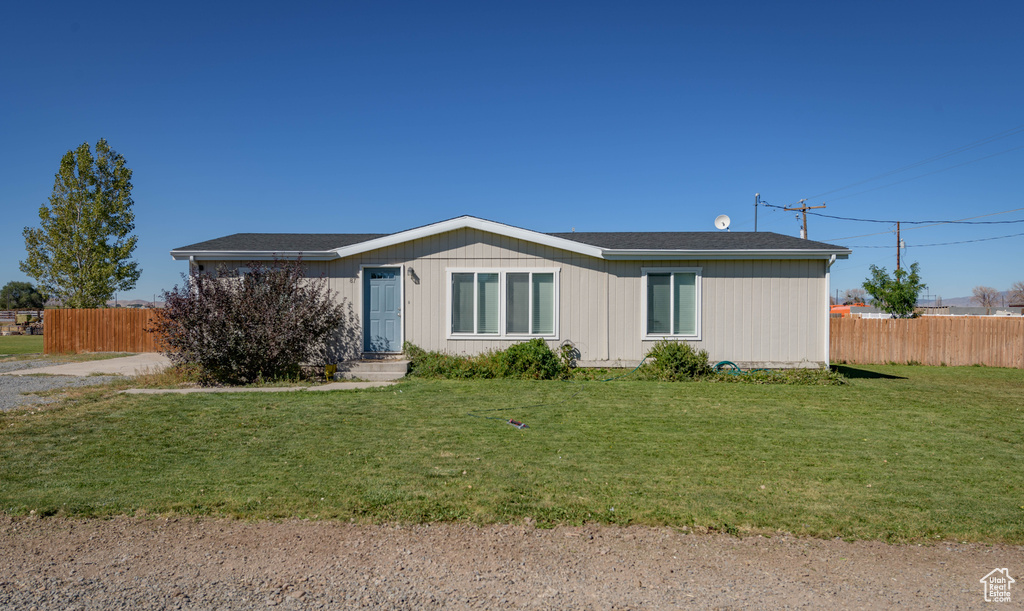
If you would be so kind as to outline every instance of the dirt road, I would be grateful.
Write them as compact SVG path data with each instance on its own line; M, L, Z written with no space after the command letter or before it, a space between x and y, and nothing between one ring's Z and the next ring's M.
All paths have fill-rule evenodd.
M367 526L319 522L246 522L208 519L118 518L110 520L18 519L0 518L0 609L348 609L651 609L792 608L875 609L879 608L964 609L985 607L980 579L995 568L1007 567L1011 576L1024 576L1024 547L947 543L895 546L877 542L801 539L786 535L736 538L727 535L687 534L668 529L598 527L536 529L529 525L477 527L458 524L411 526ZM1024 599L1024 591L1009 604L998 608L1017 608Z

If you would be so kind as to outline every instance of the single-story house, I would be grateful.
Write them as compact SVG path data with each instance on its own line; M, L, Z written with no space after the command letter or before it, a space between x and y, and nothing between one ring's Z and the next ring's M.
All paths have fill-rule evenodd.
M235 234L171 250L173 259L190 261L191 269L211 271L222 265L240 269L249 261L301 258L310 277L324 276L337 297L353 307L362 344L352 351L367 353L399 353L406 340L424 349L457 354L475 354L539 336L554 348L567 339L577 347L582 366L634 366L659 339L683 341L708 351L712 363L725 359L747 367L821 367L829 362L829 269L836 259L846 259L851 251L844 247L767 232L589 232L543 233L469 216L464 216L391 234Z

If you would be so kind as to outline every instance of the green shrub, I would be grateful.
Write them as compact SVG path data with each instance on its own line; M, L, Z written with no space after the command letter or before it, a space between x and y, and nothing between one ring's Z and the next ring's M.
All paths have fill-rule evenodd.
M433 351L429 352L409 343L405 344L404 351L410 360L409 375L414 377L453 379L489 379L498 377L536 379L551 379L562 377L567 369L557 354L550 349L542 339L538 338L514 345L503 351L490 351L474 356L458 356Z
M689 379L697 379L712 374L712 369L708 362L708 353L704 350L695 350L690 344L662 339L653 346L646 356L648 361L642 369L645 377L666 381L677 381Z
M457 356L434 351L428 352L406 341L403 350L410 360L408 375L417 377L451 379L465 379L480 378L487 379L495 377L493 367L489 366L484 359L464 356Z
M696 350L688 344L669 341L658 342L648 353L646 363L637 370L621 369L571 369L564 358L566 351L553 352L542 339L536 339L513 345L503 351L491 351L475 356L458 356L437 352L429 352L407 342L403 348L410 360L409 375L414 377L442 379L482 379L501 378L546 379L568 378L580 381L605 381L635 375L635 379L670 381L705 379L712 382L757 384L805 385L840 385L848 383L842 374L834 371L813 369L773 370L749 370L740 374L715 373L708 361L708 353L703 350Z
M552 350L543 339L535 338L525 342L515 344L506 349L495 354L498 365L498 372L501 377L535 379L554 379L562 376L566 369L561 358Z

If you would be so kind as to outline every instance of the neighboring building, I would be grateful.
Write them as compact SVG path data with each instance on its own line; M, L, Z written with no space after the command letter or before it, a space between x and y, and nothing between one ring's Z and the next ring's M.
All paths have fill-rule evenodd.
M920 306L915 309L923 316L1021 316L1024 312L1024 307L1018 306L996 307L987 308L979 306Z
M828 363L829 268L836 259L846 259L850 249L768 232L658 232L542 233L466 216L392 234L235 234L171 250L175 260L188 260L193 269L210 272L222 265L238 269L249 261L302 258L309 276L324 276L340 300L351 304L359 322L362 345L347 347L349 354L399 352L405 340L425 349L473 355L537 336L554 347L567 339L576 345L583 366L624 366L637 364L658 339L681 340L708 351L711 359L765 367L817 367Z
M846 318L854 316L860 313L866 313L870 311L868 305L861 303L852 303L854 304L834 305L831 306L830 311L833 317Z

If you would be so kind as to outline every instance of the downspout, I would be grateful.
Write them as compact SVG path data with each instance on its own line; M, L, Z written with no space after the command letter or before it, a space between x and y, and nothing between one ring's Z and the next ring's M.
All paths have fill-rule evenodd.
M826 368L830 368L830 321L831 317L830 296L830 269L836 260L836 255L832 254L825 266L825 303L826 307L824 315L825 316L824 333L824 353Z

